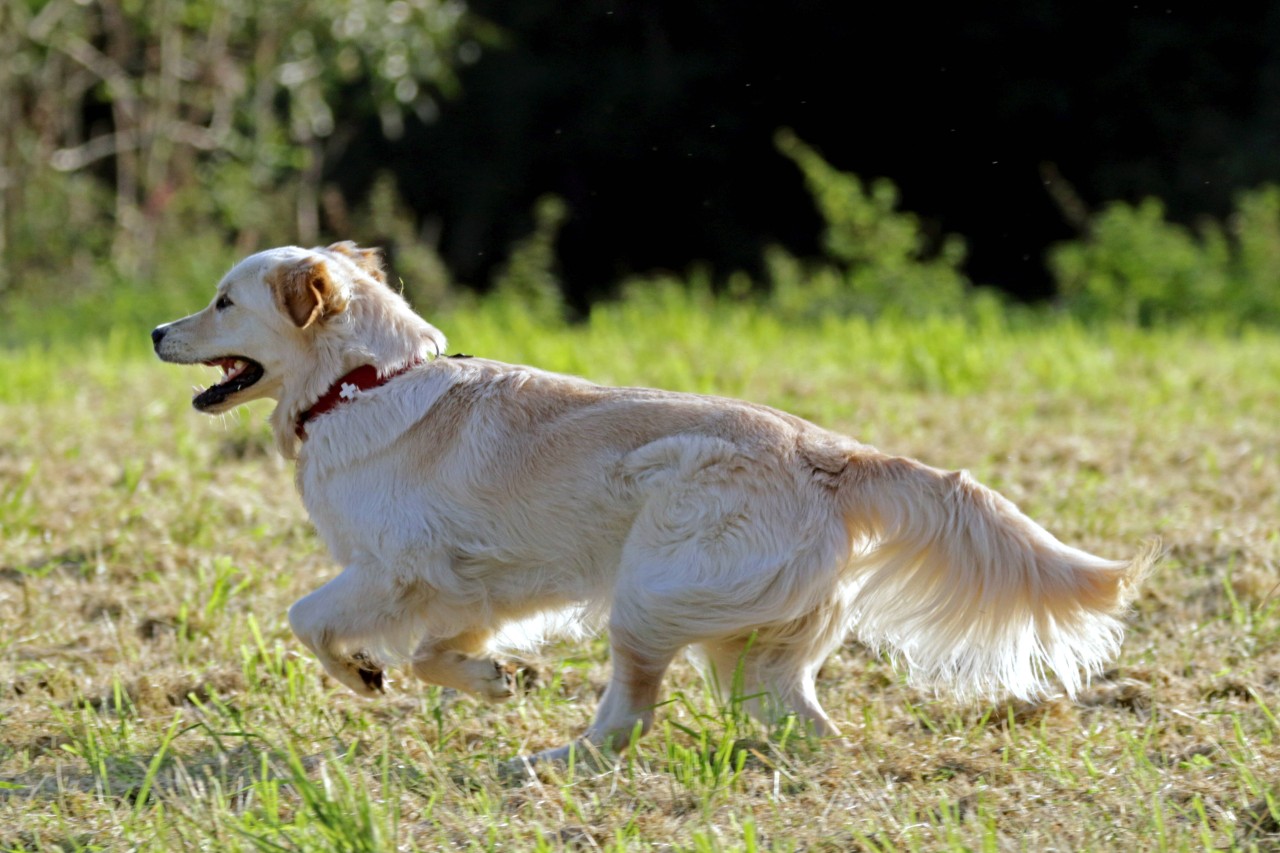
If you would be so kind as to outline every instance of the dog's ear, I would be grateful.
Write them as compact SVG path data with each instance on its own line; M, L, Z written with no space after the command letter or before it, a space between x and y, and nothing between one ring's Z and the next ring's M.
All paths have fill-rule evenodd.
M279 307L300 328L306 328L318 321L342 312L347 306L347 296L333 280L323 258L309 258L296 263L282 266L268 274L267 278Z
M347 257L358 267L367 274L381 283L386 284L387 279L383 264L382 252L375 248L362 249L352 241L343 241L332 244L327 247L327 251Z

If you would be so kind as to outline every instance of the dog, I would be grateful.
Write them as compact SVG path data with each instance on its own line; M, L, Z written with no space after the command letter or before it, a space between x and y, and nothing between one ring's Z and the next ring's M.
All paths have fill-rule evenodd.
M1107 560L1065 545L999 495L968 476L887 454L781 411L743 401L649 389L605 387L565 375L468 356L445 357L446 338L389 286L377 251L342 242L323 248L281 247L253 254L229 270L206 309L153 330L154 351L165 362L219 366L222 378L192 399L195 409L214 415L260 397L277 401L269 420L279 452L296 462L296 485L316 529L343 570L288 609L290 627L333 678L363 697L380 694L387 667L407 665L418 679L495 701L513 696L513 679L494 651L533 644L554 631L608 629L612 674L592 723L579 741L531 757L559 761L576 748L623 749L652 725L664 672L683 649L722 691L737 690L754 715L776 723L791 715L818 736L839 734L816 696L815 676L823 660L850 636L904 664L914 682L971 695L1043 696L1055 678L1071 697L1120 648L1123 613L1155 555L1152 547L1128 561Z

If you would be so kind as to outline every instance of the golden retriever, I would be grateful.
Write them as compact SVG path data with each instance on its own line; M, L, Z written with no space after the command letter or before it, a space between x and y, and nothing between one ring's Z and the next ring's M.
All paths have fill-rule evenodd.
M296 460L296 482L307 511L343 571L289 609L291 628L334 678L362 696L382 692L384 667L406 663L421 680L496 700L512 696L512 680L493 652L569 626L608 629L613 674L584 742L621 749L651 726L663 674L680 650L687 650L722 690L739 689L754 713L769 721L791 714L820 735L837 731L815 696L815 673L849 634L905 663L915 680L969 694L1040 695L1051 672L1070 695L1119 649L1122 612L1153 554L1118 563L1064 545L999 495L967 476L887 454L780 411L747 402L650 389L603 387L581 379L478 358L443 356L446 338L388 286L377 252L340 242L327 248L280 247L250 256L230 269L206 309L153 330L154 349L165 362L221 366L222 380L193 398L196 409L214 414L264 396L278 401L270 420L280 453ZM564 758L569 745L533 757Z

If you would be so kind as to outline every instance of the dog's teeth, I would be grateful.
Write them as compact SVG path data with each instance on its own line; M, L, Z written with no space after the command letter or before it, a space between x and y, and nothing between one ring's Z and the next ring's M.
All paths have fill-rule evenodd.
M241 360L234 360L231 364L223 366L223 374L222 381L226 382L236 377L247 367L247 363Z

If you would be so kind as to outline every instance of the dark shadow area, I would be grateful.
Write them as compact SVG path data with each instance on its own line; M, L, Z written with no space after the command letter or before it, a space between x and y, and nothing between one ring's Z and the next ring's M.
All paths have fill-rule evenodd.
M1053 289L1042 260L1047 246L1079 234L1080 214L1110 200L1159 196L1178 221L1228 213L1234 193L1280 177L1280 17L1276 4L1079 4L1058 0L977 5L856 4L810 0L786 4L642 0L624 3L478 0L470 8L506 31L506 45L484 49L478 61L462 70L462 92L429 124L410 122L399 141L386 143L373 127L356 138L327 170L353 204L360 199L378 170L390 168L418 217L437 226L443 257L459 281L486 282L512 242L530 230L532 204L542 193L560 194L572 212L557 245L563 281L574 304L607 294L621 276L707 261L720 276L739 268L758 273L762 247L776 242L801 255L817 253L821 224L797 170L774 148L774 132L788 126L838 168L869 178L888 177L901 189L903 208L921 214L933 234L960 233L969 245L969 278L1033 300Z

